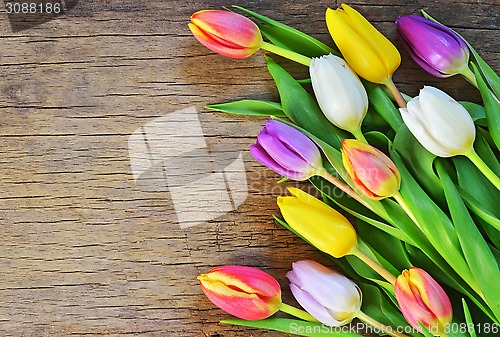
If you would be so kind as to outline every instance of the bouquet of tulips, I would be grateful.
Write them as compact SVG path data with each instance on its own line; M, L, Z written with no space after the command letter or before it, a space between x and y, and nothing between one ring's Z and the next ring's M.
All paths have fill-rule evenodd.
M424 86L419 95L412 98L399 92L391 77L401 63L400 54L393 44L353 8L343 4L339 9L326 9L326 22L337 50L293 28L241 7L234 7L248 16L228 10L204 10L192 15L189 27L198 41L215 52L233 58L246 58L262 49L308 66L310 78L298 81L268 55L267 64L279 92L281 102L246 100L206 106L210 109L228 113L270 117L250 150L255 159L288 180L308 181L317 188L321 200L297 188L289 188L290 196L280 196L277 201L282 217L274 217L277 222L332 258L342 274L310 260L296 261L287 275L292 293L303 310L281 302L281 286L272 276L258 269L242 266L219 266L198 277L203 291L214 304L238 318L222 322L281 331L304 336L353 336L358 334L342 327L356 318L374 328L378 333L394 336L477 336L498 334L500 319L499 265L500 251L500 163L500 78L462 37L426 14L400 17L396 22L399 36L411 57L426 71L439 78L460 74L479 90L484 104L459 102L435 87ZM282 311L296 318L269 318L278 311ZM352 224L339 210L356 220Z

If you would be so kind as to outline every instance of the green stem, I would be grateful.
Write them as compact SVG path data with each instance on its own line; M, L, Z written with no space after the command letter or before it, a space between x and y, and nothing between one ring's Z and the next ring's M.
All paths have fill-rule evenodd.
M460 73L462 76L474 86L479 89L477 82L476 77L474 73L468 66L465 66Z
M393 197L402 208L405 212L410 218L419 228L421 231L422 229L422 228L420 224L417 220L415 216L406 202L400 193L401 192L397 192Z
M379 263L376 261L372 259L364 253L359 250L359 248L356 248L351 254L357 257L390 283L394 285L396 281L396 277L386 269Z
M465 156L471 160L471 161L483 174L499 191L500 189L500 179L487 165L478 155L473 148L469 153L465 154Z
M311 58L305 56L292 51L286 49L267 42L263 42L261 46L261 48L268 51L296 62L304 65L308 67L310 67L309 66L311 62Z
M392 80L391 76L385 83L383 83L389 90L393 96L397 103L400 108L406 108L407 104L401 93L397 88Z
M281 303L279 310L283 312L303 320L310 322L316 323L320 323L320 322L307 312L303 310L284 303Z
M358 128L358 129L352 132L352 133L357 140L362 141L366 143L368 143L361 130L361 128Z
M322 177L334 185L348 195L372 211L376 213L374 209L353 190L349 185L330 173L325 169L324 168L318 172L317 171L317 175Z
M365 323L374 327L380 331L394 337L409 337L406 335L398 332L393 329L392 327L384 325L361 311L359 311L356 317Z

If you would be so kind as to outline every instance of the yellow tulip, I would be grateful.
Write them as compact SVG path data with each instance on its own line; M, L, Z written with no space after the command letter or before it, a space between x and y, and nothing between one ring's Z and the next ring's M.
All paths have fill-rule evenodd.
M296 188L290 188L288 189L292 196L278 197L278 205L284 218L290 227L310 243L320 250L336 258L351 254L357 251L357 234L351 223L341 214L321 201L301 190Z
M358 75L371 82L382 84L387 84L391 79L392 75L399 66L401 61L401 57L395 46L359 13L348 5L342 4L340 9L333 10L328 8L326 12L326 22L330 33L335 43L349 65Z

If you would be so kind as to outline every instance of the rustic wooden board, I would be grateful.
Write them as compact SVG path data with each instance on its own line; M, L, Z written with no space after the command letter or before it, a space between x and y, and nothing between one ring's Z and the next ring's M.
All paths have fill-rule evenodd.
M232 1L81 1L66 15L29 29L13 32L4 10L0 22L0 110L2 117L0 124L0 222L2 229L0 240L0 336L225 336L277 336L281 334L219 325L218 321L229 316L213 306L202 294L195 277L213 266L225 264L248 264L268 270L286 288L285 274L292 261L307 258L326 262L325 258L275 223L271 215L278 212L275 199L290 184L276 185L276 175L252 160L248 150L265 119L214 114L203 110L203 105L244 98L277 100L277 94L260 52L248 60L231 60L212 53L197 43L187 28L189 17L195 10L233 5ZM209 151L230 160L241 150L247 173L249 196L237 210L197 226L186 228L179 227L171 198L165 188L142 188L135 183L130 164L128 141L133 132L159 117L193 106L197 109ZM463 34L495 69L499 68L498 1L366 1L351 3L395 42L395 18L424 9ZM295 1L288 3L277 1L243 1L238 4L287 23L332 45L324 23L324 8L337 6L337 1ZM479 94L460 78L437 80L424 73L403 53L403 63L395 78L405 92L415 95L423 84L437 85L458 99L480 101ZM286 62L287 68L299 75L306 75L302 67ZM180 174L191 180L194 167L187 166ZM292 302L290 293L285 291L285 301Z

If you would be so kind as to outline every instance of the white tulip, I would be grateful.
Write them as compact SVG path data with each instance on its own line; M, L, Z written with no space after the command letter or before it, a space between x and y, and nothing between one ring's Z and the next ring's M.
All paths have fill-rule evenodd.
M352 133L358 132L368 109L368 99L366 91L358 77L344 60L336 56L331 54L317 58L313 58L309 68L314 92L319 105L323 113L330 122L336 126Z
M344 276L314 261L308 260L303 260L292 263L292 269L286 275L290 282L290 288L298 303L315 318L325 325L332 326L342 326L349 323L356 317L361 314L360 309L362 301L362 294L360 289L355 283Z
M440 157L449 157L457 155L464 155L468 154L472 151L476 133L474 123L470 115L465 108L444 92L436 88L429 86L424 86L419 95L408 102L407 108L400 108L401 115L405 123L411 132L420 143L430 152Z

